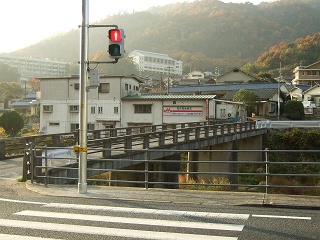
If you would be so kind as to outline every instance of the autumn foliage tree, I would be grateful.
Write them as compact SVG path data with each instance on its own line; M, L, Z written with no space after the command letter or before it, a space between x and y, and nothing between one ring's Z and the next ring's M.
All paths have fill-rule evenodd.
M32 90L35 92L40 91L40 80L36 78L31 78L27 80L28 85L31 86Z

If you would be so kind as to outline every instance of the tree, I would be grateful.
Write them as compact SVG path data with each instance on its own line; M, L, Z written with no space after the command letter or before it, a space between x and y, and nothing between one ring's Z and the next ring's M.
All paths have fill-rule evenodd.
M256 101L260 100L260 97L256 95L253 91L242 89L241 89L234 95L233 100L234 101L239 102L243 102L248 115L249 116L251 116L255 111L256 105Z
M296 120L300 120L304 119L305 115L304 111L304 107L301 101L290 100L285 104L284 111L284 112L289 119Z
M18 81L20 77L20 74L16 68L3 63L0 63L0 82L5 82Z
M24 126L24 122L23 118L20 114L15 111L7 111L9 112L4 112L0 117L0 126L5 130L6 134L7 134L12 137L17 136L17 135L23 127Z
M20 83L14 82L0 82L0 98L1 102L5 103L5 107L8 107L7 104L9 100L22 97L24 93L24 89L22 87Z
M29 78L27 81L27 82L31 87L34 92L40 91L40 79L34 78Z

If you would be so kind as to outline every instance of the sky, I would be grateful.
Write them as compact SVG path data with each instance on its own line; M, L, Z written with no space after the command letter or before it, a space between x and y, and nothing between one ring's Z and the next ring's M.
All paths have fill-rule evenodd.
M82 18L81 10L82 6L82 0L0 0L1 11L0 18L1 25L0 49L0 53L8 53L31 45L39 42L43 40L77 28L81 24ZM116 14L120 12L125 12L141 11L154 6L159 6L179 2L191 2L195 0L105 0L89 0L89 23L93 23L105 18L109 15ZM257 5L261 2L270 2L274 0L222 0L220 1L239 3L250 2Z

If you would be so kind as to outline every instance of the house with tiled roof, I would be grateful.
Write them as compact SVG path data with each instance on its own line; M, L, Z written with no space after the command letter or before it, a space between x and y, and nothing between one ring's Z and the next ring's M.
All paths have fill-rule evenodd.
M241 89L249 90L254 92L261 97L260 103L257 103L257 114L261 116L277 116L278 96L278 88L280 88L280 104L282 105L285 100L289 94L289 90L286 84L284 83L258 82L253 83L249 83L227 84L217 84L197 86L178 86L169 89L169 94L190 94L194 95L209 94L215 94L217 99L226 100L232 100L232 96Z
M22 99L16 101L10 104L10 107L12 111L17 111L17 112L29 115L34 115L38 114L39 101L36 96L36 93L29 93Z
M257 78L245 72L238 68L235 68L230 71L225 73L225 74L218 76L216 80L216 84L228 84L241 83L245 83L259 80Z

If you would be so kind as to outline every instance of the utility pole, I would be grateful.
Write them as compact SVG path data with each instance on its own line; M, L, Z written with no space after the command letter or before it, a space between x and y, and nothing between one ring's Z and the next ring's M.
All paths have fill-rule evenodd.
M79 121L80 125L79 138L79 173L78 188L78 192L83 194L87 192L87 98L88 66L88 43L89 21L89 0L82 0L82 21L80 35L81 33L80 42L80 117Z
M280 119L280 82L282 78L281 61L280 64L279 76L278 83L278 110L277 114L278 118L278 122Z
M170 72L173 67L170 66L166 68L168 68L168 74L167 87L167 95L169 95L169 91L170 79Z

